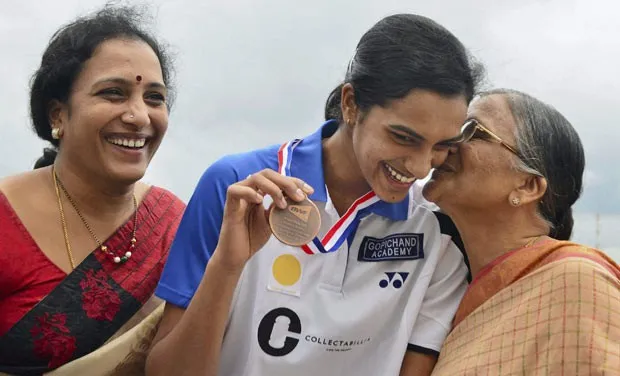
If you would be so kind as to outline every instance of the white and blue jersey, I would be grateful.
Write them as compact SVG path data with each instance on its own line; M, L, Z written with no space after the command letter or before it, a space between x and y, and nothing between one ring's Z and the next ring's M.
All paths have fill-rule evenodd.
M445 215L432 211L432 205L421 202L420 183L416 183L405 201L393 204L379 201L364 213L341 246L332 253L309 255L298 248L284 245L272 236L268 243L247 262L235 291L221 353L219 375L249 376L254 375L284 376L349 375L398 375L406 350L437 354L449 331L453 317L467 285L467 269L454 226ZM279 145L246 153L224 157L209 167L202 177L186 209L171 250L156 294L169 303L184 308L190 303L218 241L227 187L265 168L279 169L278 155ZM290 174L305 181L316 190L309 198L316 203L321 215L320 238L340 219L325 188L322 165L322 139L331 136L337 129L338 123L329 120L319 130L297 144L290 165Z

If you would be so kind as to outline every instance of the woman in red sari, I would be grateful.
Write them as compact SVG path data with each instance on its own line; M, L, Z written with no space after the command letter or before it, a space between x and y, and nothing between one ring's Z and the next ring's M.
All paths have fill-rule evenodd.
M30 99L31 118L37 135L53 145L32 171L2 179L0 187L0 372L11 374L42 374L89 354L131 329L158 306L153 294L184 207L178 198L166 190L140 182L167 129L171 95L169 61L160 44L139 26L139 14L130 8L107 7L94 15L76 20L55 33L43 55L40 67L33 77ZM96 375L102 369L94 368L87 374Z
M524 93L507 90L496 90L482 95L471 103L463 131L464 143L434 173L424 189L425 197L437 203L454 221L462 237L473 278L456 313L452 330L444 343L433 375L619 375L620 369L620 270L617 264L601 251L568 241L573 228L572 206L580 196L585 162L583 147L576 131L557 110Z

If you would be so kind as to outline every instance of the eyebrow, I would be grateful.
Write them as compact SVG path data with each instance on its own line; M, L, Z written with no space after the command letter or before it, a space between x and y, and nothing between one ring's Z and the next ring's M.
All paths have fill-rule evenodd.
M113 77L111 78L105 78L96 82L93 86L95 86L107 83L114 83L122 85L129 85L132 83L131 82L123 78L117 77ZM167 90L166 86L164 84L157 82L151 82L147 84L146 83L146 87L151 88L158 88L160 89Z
M410 128L403 125L391 124L388 128L406 133L409 136L419 141L427 141L424 137L416 132ZM438 142L438 144L450 144L459 142L461 138L461 135Z

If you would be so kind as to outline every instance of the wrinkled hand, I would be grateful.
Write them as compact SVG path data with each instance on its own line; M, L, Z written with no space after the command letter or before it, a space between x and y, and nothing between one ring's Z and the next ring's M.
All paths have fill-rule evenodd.
M264 196L272 196L273 204L283 209L287 206L285 195L295 201L301 201L309 194L313 193L313 188L300 179L291 177L286 177L271 169L264 169L228 187L222 225L217 249L214 255L225 267L234 270L240 270L251 257L266 244L271 235L271 231L268 221L268 212L263 205Z

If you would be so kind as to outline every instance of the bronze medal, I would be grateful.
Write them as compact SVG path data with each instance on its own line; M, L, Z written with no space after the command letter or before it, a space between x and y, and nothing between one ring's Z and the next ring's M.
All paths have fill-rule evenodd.
M311 242L317 235L321 226L320 212L314 203L307 198L298 202L286 197L287 205L286 209L281 209L274 205L270 211L269 216L269 222L272 232L277 239L286 245L295 246L301 246Z

